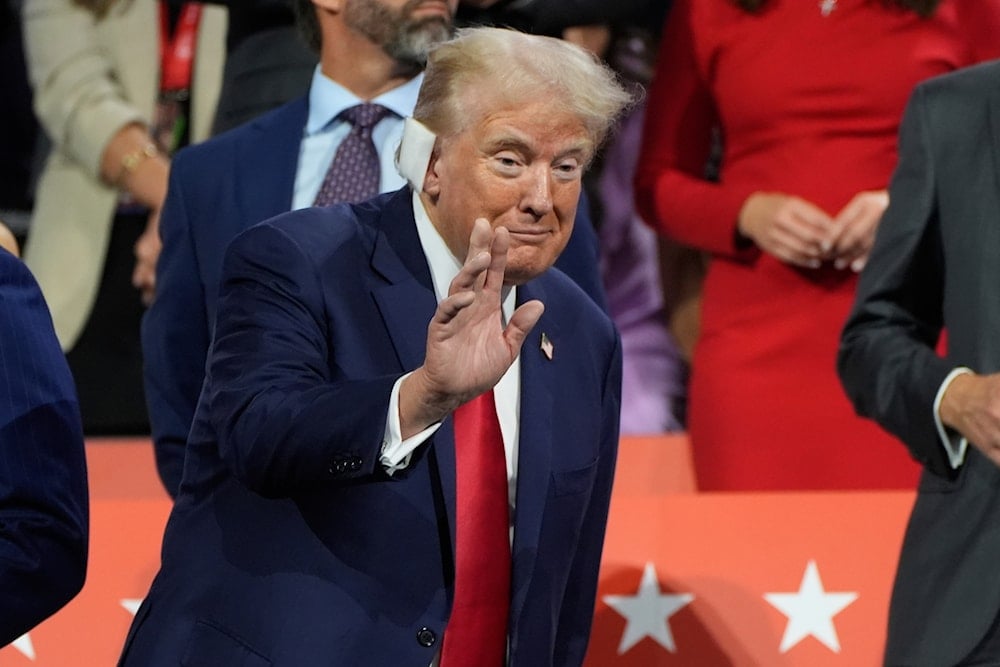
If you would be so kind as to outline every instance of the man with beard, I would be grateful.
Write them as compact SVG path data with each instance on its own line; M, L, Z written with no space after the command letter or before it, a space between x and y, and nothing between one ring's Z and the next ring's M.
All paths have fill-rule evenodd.
M181 483L185 444L205 375L204 368L215 320L217 291L224 248L242 230L284 211L345 201L357 201L404 185L393 163L405 116L413 111L428 47L450 36L457 0L294 0L303 38L321 55L308 95L234 130L180 152L173 161L167 198L159 224L163 246L156 272L156 297L144 319L142 334L146 393L158 471L167 491L175 498ZM557 264L603 307L604 299L597 266L597 240L583 205L570 244ZM369 128L348 120L356 111L368 117Z
M287 212L237 235L225 254L208 372L188 442L184 479L164 534L161 565L122 650L121 667L213 666L340 667L580 667L589 638L617 450L622 360L620 339L609 317L561 271L550 270L571 237L584 171L630 96L595 56L562 40L495 28L466 29L432 49L413 115L405 124L398 160L408 186L363 202Z

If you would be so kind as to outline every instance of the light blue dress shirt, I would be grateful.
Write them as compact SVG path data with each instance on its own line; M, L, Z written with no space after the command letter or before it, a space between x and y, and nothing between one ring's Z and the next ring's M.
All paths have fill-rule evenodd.
M293 210L311 206L337 149L350 130L350 124L336 117L346 108L365 102L344 87L323 75L318 66L314 72L309 93L309 113L301 144L292 200ZM395 154L401 138L404 118L412 114L423 77L422 73L404 84L370 100L393 111L374 126L372 138L380 157L380 193L398 189L406 183L395 168Z

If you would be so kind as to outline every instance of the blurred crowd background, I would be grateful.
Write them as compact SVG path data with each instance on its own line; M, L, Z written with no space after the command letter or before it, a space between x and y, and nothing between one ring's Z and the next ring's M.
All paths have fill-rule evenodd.
M902 446L872 423L855 417L833 370L838 337L885 206L902 112L913 86L926 78L1000 56L1000 2L993 0L470 0L458 3L455 25L500 25L574 41L605 60L642 95L586 175L586 205L599 242L597 261L609 312L622 334L625 363L621 430L627 434L682 432L690 436L699 487L704 490L911 488L919 471ZM308 95L321 56L303 38L292 0L236 0L207 3L159 0L0 0L0 214L42 287L77 385L87 435L149 435L151 431L140 333L145 312L159 296L160 212L168 195L171 161L187 147L217 137ZM431 0L337 0L357 6L406 13Z

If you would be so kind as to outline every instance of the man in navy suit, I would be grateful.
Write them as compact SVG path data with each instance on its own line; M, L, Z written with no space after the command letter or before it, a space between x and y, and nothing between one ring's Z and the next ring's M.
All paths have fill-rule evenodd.
M188 444L184 479L164 536L162 566L132 625L120 665L234 665L424 667L581 665L588 641L617 449L621 370L621 343L608 317L580 288L552 265L571 235L584 169L629 96L600 62L566 41L480 27L432 49L423 87L400 148L400 167L411 185L364 203L284 213L239 235L227 251L207 377ZM497 512L475 510L468 482L482 471L464 464L472 454L499 461L502 542L486 552L473 550L467 535L483 525L497 526ZM490 660L477 642L463 647L483 658L454 658L473 617L486 608L494 616L477 627L499 641ZM487 395L496 401L481 418L495 423L495 439L472 437L458 414ZM506 578L485 604L461 605L479 579ZM479 553L480 578L467 576L471 553Z
M405 183L392 165L405 117L413 113L427 47L449 35L457 0L416 3L406 0L294 0L304 37L322 55L308 95L244 126L181 152L173 161L168 194L159 225L164 245L157 268L157 295L143 322L142 339L147 400L159 474L171 496L176 496L181 478L185 445L204 378L205 362L216 317L216 298L224 249L240 231L279 213L312 205L334 152L349 129L340 112L359 102L375 102L391 110L370 132L381 162L380 192L394 191ZM597 238L584 206L580 207L571 242L557 264L603 307L604 299L598 268Z
M36 282L22 262L5 250L0 248L0 527L0 647L8 644L62 607L80 591L85 578L88 534L88 496L82 429L72 377L54 332L51 317Z

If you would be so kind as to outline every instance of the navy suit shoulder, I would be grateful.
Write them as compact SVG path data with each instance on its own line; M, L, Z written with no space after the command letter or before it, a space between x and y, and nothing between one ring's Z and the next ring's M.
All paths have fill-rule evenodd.
M585 191L581 191L581 195L574 223L574 227L567 246L556 260L555 267L562 271L581 287L584 292L605 312L609 312L606 295L600 273L600 254L599 239L591 217L589 200Z
M254 243L253 238L267 228L278 231L299 247L302 253L317 261L323 256L335 251L342 244L359 236L371 240L377 232L370 224L381 216L375 205L359 204L337 204L326 207L311 207L284 212L253 225L236 236L226 251L226 255L237 252L241 246ZM379 195L374 202L382 201L397 193Z
M86 570L88 530L88 495L82 429L72 377L54 333L51 317L35 280L21 261L0 249L0 384L7 394L0 402L0 524L4 526L0 540L0 619L0 645L6 645L67 603L82 587Z
M308 110L308 97L301 96L236 127L232 128L203 141L186 146L176 153L174 159L196 155L202 158L216 156L222 151L232 150L233 146L237 145L260 132L267 132L276 127L298 124L302 129Z
M239 232L266 218L290 209L300 138L307 116L307 100L304 96L250 122L204 142L186 147L173 158L166 202L161 213L160 226L163 248L157 264L157 296L142 321L142 343L145 367L144 378L158 472L170 496L176 496L182 474L185 445L204 378L204 368L215 318L216 297L225 247Z

